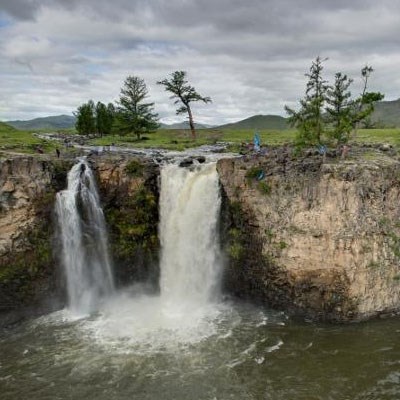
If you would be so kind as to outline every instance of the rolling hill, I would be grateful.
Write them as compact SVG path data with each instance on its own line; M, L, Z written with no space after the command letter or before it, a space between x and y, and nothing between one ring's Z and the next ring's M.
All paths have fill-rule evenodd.
M268 129L283 130L288 128L287 122L286 118L280 116L274 115L256 115L237 122L223 125L216 127L219 129L231 129L236 130L249 129L254 130L261 129Z
M24 121L20 120L12 121L6 121L6 125L7 124L17 129L22 130L48 129L54 130L61 129L69 129L74 127L76 119L74 116L64 115L59 115L57 116L53 116L38 118L33 119Z
M13 127L12 126L0 121L0 133L3 132L12 132L17 130Z
M160 128L163 129L190 129L189 123L188 121L184 121L179 123L169 124L160 123ZM195 123L195 129L206 129L214 127L211 125L203 124L199 123Z
M400 127L400 99L392 101L383 101L375 103L375 109L371 117L372 122L376 124L379 127Z

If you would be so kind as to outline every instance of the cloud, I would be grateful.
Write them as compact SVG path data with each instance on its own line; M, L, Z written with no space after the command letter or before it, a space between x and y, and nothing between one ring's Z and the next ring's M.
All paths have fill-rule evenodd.
M305 74L316 55L330 58L325 64L326 75L330 78L339 70L355 78L354 93L360 90L359 72L367 62L376 69L371 80L371 89L383 91L388 99L400 98L400 83L397 70L400 53L398 48L400 3L384 0L379 2L368 0L338 1L305 0L301 1L243 0L118 0L78 0L1 0L0 15L8 15L7 23L0 25L0 71L4 77L0 99L0 119L31 118L56 112L71 113L81 103L91 98L105 102L116 100L126 75L138 75L144 78L160 116L169 121L179 120L167 93L156 82L176 70L187 70L190 81L200 93L213 99L210 105L196 104L195 110L198 120L209 123L224 123L258 114L283 114L284 103L294 106L305 89Z

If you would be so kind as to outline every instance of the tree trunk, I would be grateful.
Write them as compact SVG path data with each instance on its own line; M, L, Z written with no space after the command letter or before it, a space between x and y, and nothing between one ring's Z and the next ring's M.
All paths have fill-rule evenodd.
M188 115L189 119L189 123L191 131L192 139L195 140L196 140L196 133L194 124L193 117L190 106L188 104L187 107Z

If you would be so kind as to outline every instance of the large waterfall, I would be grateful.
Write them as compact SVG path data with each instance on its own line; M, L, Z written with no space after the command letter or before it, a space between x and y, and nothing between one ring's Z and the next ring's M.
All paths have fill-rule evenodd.
M123 339L124 347L128 342L134 347L138 346L143 349L168 347L177 343L193 343L211 335L216 328L215 321L221 311L221 304L218 297L221 267L221 258L218 234L218 222L220 206L219 184L215 162L183 168L171 163L162 166L161 171L159 236L161 244L160 277L160 292L159 296L149 295L138 286L120 291L102 303L96 318L86 326L95 333L97 340L115 344L115 340ZM111 292L113 287L109 258L107 252L107 239L103 215L90 168L84 160L73 167L68 176L68 188L57 195L57 209L63 246L63 261L67 276L70 309L80 314L90 312L98 306L100 299Z
M181 168L175 165L166 165L161 172L160 221L159 231L162 250L161 261L161 278L160 285L162 301L171 306L180 307L195 307L214 300L217 293L221 261L217 231L220 205L219 187L217 171L214 163L200 165L193 169Z
M101 299L111 294L114 287L108 250L107 236L103 212L101 208L93 174L85 160L80 160L70 171L68 175L68 188L57 194L56 207L56 212L58 219L62 248L62 263L64 267L67 280L67 285L69 308L73 313L84 314L95 310Z

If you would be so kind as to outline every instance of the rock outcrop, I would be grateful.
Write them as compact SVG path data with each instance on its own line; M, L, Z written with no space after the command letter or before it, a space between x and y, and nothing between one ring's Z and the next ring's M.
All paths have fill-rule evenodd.
M8 323L23 317L26 313L35 312L39 309L51 309L59 306L59 299L56 295L59 281L55 262L53 256L53 243L54 235L53 212L55 193L65 185L66 175L71 163L65 162L55 162L45 156L14 156L0 158L0 303L1 323Z
M0 159L0 326L12 323L31 314L38 314L61 308L65 305L65 278L58 257L60 246L57 240L54 208L56 193L67 186L67 174L75 161L66 159L59 160L48 156L11 155ZM158 181L159 171L157 165L152 162L130 156L107 155L91 156L89 160L97 178L103 207L109 231L110 245L114 261L114 272L118 286L127 285L135 281L147 282L157 289L158 277L158 255L159 245L157 232L158 220Z
M100 157L91 157L92 166L98 178L100 194L109 232L110 247L114 262L114 268L117 285L124 286L137 282L148 283L150 287L158 289L159 268L158 261L159 250L158 229L158 204L159 190L158 185L159 169L158 165L144 158L111 154Z
M344 160L336 157L323 159L310 151L306 156L295 156L289 147L270 151L266 156L219 160L218 167L224 198L226 248L229 255L229 261L225 277L225 287L240 296L245 296L263 301L273 306L316 319L346 321L363 319L385 313L400 311L400 163L395 157L373 148L353 149L351 157Z

